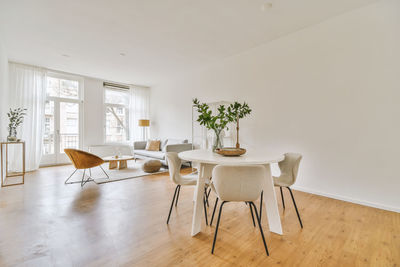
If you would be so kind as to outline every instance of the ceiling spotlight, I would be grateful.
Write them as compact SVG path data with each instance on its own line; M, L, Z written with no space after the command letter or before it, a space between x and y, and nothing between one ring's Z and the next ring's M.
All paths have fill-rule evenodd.
M272 8L273 7L273 3L272 0L267 0L269 1L265 1L262 5L261 7L262 11L265 11Z

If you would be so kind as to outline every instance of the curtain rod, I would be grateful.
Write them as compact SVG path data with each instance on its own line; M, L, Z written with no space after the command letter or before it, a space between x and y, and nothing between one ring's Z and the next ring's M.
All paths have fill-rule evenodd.
M56 72L62 74L78 76L83 78L87 78L101 80L104 82L107 80L101 78L88 76L80 74L72 73L58 70L52 69L50 69L46 67L35 65L25 63L9 60L8 59L8 63L23 65L31 67L34 67L41 68L48 71L52 72ZM151 88L148 86L132 84L124 84L124 85L136 87L149 88L147 89ZM111 83L121 84L123 83L112 82L108 81Z

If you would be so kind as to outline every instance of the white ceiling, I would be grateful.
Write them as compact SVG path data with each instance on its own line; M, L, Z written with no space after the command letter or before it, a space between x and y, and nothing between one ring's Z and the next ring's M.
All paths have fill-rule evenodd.
M121 82L148 85L154 85L166 79L173 78L206 66L227 57L342 13L368 4L376 0L195 0L49 0L0 0L0 26L5 38L5 44L10 60L37 65L59 70ZM261 8L268 2L272 2L272 8Z

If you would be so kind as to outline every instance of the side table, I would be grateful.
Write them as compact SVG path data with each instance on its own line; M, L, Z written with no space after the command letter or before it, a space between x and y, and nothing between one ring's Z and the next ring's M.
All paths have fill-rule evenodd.
M1 142L0 144L1 172L1 187L4 187L18 185L24 184L25 168L25 142L23 141L17 141L15 142ZM9 173L8 170L8 146L10 145L21 145L22 151L22 172L13 173ZM11 177L22 177L22 182L10 184L6 184L4 180Z

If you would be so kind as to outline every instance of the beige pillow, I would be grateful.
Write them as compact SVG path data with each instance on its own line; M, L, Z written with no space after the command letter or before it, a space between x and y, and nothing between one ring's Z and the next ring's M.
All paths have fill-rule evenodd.
M160 142L161 144L160 140L148 140L146 146L145 150L150 151L159 151L160 149Z

